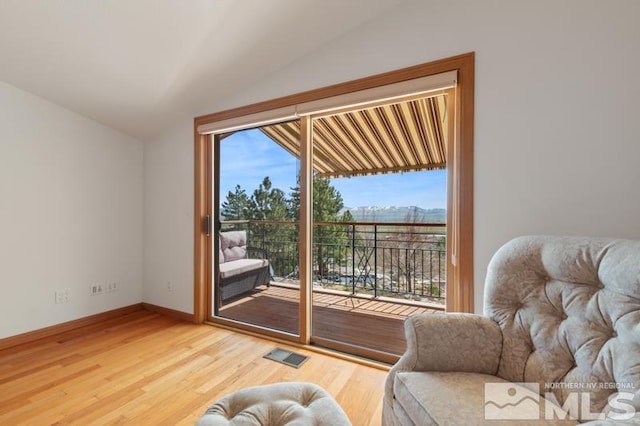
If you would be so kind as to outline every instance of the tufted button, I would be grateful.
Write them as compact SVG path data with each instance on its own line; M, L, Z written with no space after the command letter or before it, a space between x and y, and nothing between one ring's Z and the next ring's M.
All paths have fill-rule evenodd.
M302 394L299 402L301 406L305 407L305 408L309 406L316 398L314 394L310 392L307 392Z
M616 331L614 330L612 330L611 334L611 338L616 338L618 335Z

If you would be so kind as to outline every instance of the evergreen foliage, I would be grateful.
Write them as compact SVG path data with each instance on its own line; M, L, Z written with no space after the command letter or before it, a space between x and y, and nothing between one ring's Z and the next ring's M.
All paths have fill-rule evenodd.
M297 264L300 205L301 200L299 179L288 195L280 189L274 188L269 177L267 175L249 197L246 191L237 184L233 192L229 191L221 205L221 218L226 221L237 220L258 221L248 229L250 244L276 255L269 256L277 275L284 275L295 273ZM340 192L333 187L329 179L313 175L313 212L314 222L347 222L353 219L351 213L344 210L344 203ZM349 242L349 227L337 225L331 226L315 226L314 231L314 253L314 262L317 274L324 276L326 272L326 265L329 260L336 261L328 246L338 248Z

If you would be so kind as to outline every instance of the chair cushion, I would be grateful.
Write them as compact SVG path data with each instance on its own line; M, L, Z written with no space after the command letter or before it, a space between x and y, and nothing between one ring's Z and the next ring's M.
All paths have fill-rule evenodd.
M246 241L247 243L246 231L229 231L220 233L220 249L223 255L220 263L234 261L240 259L246 258L247 254Z
M262 259L238 259L240 260L228 261L219 265L220 277L223 279L238 275L247 272L253 271L268 266L268 260Z
M343 410L325 390L315 384L298 382L280 383L244 389L224 397L212 405L198 421L197 426L254 425L258 426L279 425L347 426L351 424Z
M485 384L503 384L515 389L515 395L520 396L515 402L516 407L532 409L530 418L535 416L537 411L537 419L512 420L519 426L546 425L550 426L563 425L577 425L575 420L545 420L545 406L552 403L546 400L542 403L519 407L518 402L533 403L530 398L544 400L538 394L522 386L508 382L495 376L477 373L451 372L400 372L395 376L394 387L395 402L401 410L394 408L394 411L407 415L414 424L427 425L496 425L496 416L485 421ZM496 399L498 409L505 409L503 401ZM554 404L554 411L559 413L563 410ZM504 419L508 419L508 413L505 413ZM492 410L491 405L486 410Z

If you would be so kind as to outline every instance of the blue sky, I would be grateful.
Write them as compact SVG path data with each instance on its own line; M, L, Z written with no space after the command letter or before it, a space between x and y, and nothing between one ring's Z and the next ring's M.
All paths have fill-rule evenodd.
M221 166L220 197L222 202L228 193L238 184L250 195L258 186L266 175L270 177L274 187L282 189L287 195L295 184L299 165L298 160L258 130L254 129L235 133L221 142ZM333 186L341 193L346 207L377 206L416 206L424 208L446 208L446 170L415 172L332 179Z

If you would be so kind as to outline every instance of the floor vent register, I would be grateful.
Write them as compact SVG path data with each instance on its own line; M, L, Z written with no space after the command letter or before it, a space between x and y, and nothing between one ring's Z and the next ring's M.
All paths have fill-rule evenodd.
M263 357L289 366L297 368L305 362L309 357L294 352L278 348L275 348Z

